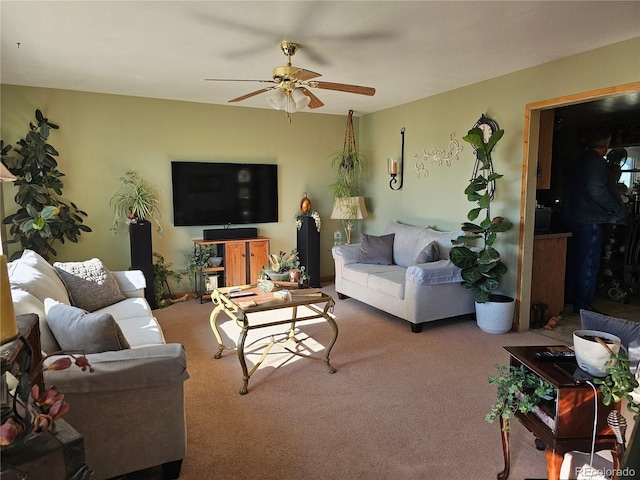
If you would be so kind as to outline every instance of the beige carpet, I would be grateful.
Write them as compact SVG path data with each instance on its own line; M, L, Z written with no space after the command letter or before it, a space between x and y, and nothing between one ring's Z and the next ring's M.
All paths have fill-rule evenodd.
M213 359L217 344L208 324L212 304L193 300L155 311L168 341L184 343L191 377L185 385L188 447L181 474L182 480L227 479L311 479L368 479L491 480L502 468L502 452L498 425L485 423L484 417L495 397L495 390L487 382L487 376L495 373L493 364L509 362L503 346L549 344L549 338L532 332L492 335L481 332L469 317L430 323L420 334L413 334L408 323L352 300L337 300L334 312L340 331L330 361L339 372L330 375L322 362L278 354L270 355L249 381L249 394L240 396L241 372L236 352L226 351L220 360ZM535 449L533 436L516 421L511 433L512 479L546 478L545 453ZM299 325L299 338L312 337L304 343L318 355L331 336L328 324L314 321L309 326ZM132 479L144 480L161 478L160 469L156 468L127 476ZM233 338L233 324L226 321L224 331ZM337 298L331 284L323 290Z

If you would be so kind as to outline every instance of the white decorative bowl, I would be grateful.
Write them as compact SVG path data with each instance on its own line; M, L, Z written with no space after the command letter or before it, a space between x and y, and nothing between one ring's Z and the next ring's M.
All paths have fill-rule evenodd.
M621 342L620 338L609 333L595 330L577 330L573 332L574 349L577 363L580 368L593 376L602 377L606 376L606 363L610 358L610 354L608 350L591 337L601 337L614 353L618 353Z
M222 263L223 258L221 256L217 256L215 257L210 257L208 260L209 265L212 267L219 267Z

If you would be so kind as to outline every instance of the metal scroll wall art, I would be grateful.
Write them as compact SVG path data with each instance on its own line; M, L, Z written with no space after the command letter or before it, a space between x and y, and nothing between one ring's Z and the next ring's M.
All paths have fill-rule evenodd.
M433 164L439 167L444 166L450 167L453 161L459 161L458 155L462 152L463 148L455 138L455 133L451 133L447 149L438 149L434 147L430 149L426 147L422 153L414 155L416 159L415 166L416 177L419 178L424 174L424 176L428 176L429 172L427 168L427 164Z

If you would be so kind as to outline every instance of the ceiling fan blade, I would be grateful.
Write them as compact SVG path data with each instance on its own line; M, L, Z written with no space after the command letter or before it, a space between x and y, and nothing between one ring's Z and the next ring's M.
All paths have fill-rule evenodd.
M354 93L364 95L373 96L375 93L375 88L337 83L318 81L309 82L309 86L317 88L332 90L350 93Z
M244 79L228 79L208 78L203 79L206 81L218 81L239 82L250 82L269 83L277 83L273 80L266 80Z
M300 87L300 88L304 94L310 98L310 102L308 106L309 109L313 109L318 108L324 106L324 103L315 95L310 91L304 87Z
M291 78L294 78L303 81L305 81L322 76L321 74L304 69L300 68L299 69L295 71L290 74Z
M231 102L238 102L252 97L271 90L277 87L266 87L264 88L239 97L238 97L228 101Z

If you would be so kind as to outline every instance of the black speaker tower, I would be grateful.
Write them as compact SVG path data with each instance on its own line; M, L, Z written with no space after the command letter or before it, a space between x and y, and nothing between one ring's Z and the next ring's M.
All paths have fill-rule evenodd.
M153 268L152 238L151 235L151 224L148 220L136 223L130 223L129 228L131 259L131 270L142 270L146 280L145 298L152 309L158 308L155 299L153 284L154 279Z
M321 287L320 280L320 234L317 229L313 217L309 216L301 216L300 219L302 223L301 227L297 233L297 248L301 265L305 267L305 270L309 276L309 286L316 288Z

